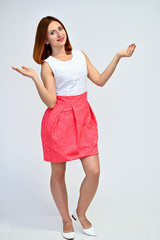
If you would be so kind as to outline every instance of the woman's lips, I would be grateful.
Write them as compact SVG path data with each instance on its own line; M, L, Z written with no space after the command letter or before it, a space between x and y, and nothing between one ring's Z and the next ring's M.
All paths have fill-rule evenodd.
M64 37L59 40L58 41L62 42L64 39Z

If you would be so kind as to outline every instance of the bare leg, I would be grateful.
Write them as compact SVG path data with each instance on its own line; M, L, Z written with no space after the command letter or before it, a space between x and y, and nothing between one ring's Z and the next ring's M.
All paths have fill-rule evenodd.
M98 154L91 156L82 158L80 159L82 163L83 167L84 170L86 175L81 185L80 190L80 194L77 207L77 213L78 217L82 224L83 228L87 229L87 228L91 227L91 224L87 219L85 215L86 212L96 192L98 185L99 181L100 167L99 158Z
M68 232L72 232L74 231L72 223L72 220L69 214L68 205L68 199L66 186L65 181L65 176L66 162L62 163L51 163L52 175L51 173L50 186L52 195L58 209L61 215L63 224L63 230L65 233Z

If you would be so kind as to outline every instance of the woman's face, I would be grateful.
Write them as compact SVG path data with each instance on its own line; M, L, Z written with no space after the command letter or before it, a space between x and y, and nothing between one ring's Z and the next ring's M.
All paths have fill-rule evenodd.
M47 32L46 43L47 45L48 43L52 46L50 47L59 47L65 45L66 41L67 38L66 33L64 29L60 23L56 21L52 21L48 26Z

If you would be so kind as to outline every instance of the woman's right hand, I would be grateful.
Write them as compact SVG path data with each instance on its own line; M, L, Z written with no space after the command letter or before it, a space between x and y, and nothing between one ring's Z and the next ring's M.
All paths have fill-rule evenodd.
M12 67L12 69L13 69L25 76L29 77L33 79L35 79L37 76L36 72L31 68L30 68L23 66L21 67L24 69L15 68L17 67Z

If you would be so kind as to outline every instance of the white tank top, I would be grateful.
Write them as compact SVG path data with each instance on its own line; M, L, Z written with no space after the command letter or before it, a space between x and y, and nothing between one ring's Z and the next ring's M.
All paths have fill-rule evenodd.
M62 61L51 56L44 60L45 61L49 64L53 72L55 81L56 89L56 95L65 96L67 96L78 95L87 91L87 66L85 57L81 50L72 49L72 59L67 61Z

